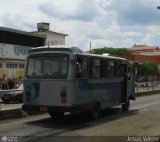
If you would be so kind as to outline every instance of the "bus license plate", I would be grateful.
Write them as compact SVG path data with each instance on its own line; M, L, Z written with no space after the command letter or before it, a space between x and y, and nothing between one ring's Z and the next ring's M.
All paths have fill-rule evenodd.
M47 112L47 107L40 107L40 111L45 112Z

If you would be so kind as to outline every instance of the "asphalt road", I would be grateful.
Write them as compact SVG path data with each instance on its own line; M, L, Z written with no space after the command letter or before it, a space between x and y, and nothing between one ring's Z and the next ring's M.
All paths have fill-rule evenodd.
M71 141L78 142L84 141L88 142L91 141L95 142L108 141L118 141L116 142L125 141L140 141L144 140L153 141L159 141L160 135L160 95L153 95L151 96L138 97L136 101L131 103L130 111L125 113L121 111L120 106L118 107L107 110L105 110L100 118L96 120L92 120L87 114L82 114L74 116L68 115L64 119L60 120L56 120L52 118L47 114L43 114L34 116L24 117L26 118L8 120L0 121L0 142L2 138L4 140L6 139L5 135L11 141L24 141L29 142L34 141L43 142L54 141L67 142Z

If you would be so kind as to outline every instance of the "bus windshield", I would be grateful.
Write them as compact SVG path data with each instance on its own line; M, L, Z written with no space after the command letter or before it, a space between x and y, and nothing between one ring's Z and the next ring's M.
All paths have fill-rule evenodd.
M67 55L51 54L46 55L43 54L39 55L29 56L27 63L26 77L31 78L50 79L65 79L67 77L68 67L68 57Z

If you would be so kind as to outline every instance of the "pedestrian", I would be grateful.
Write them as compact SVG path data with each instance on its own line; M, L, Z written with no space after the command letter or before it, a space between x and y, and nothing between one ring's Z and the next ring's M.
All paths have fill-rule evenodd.
M9 78L8 83L8 88L11 89L14 87L14 82L12 78Z
M2 83L2 90L7 90L8 88L7 79L5 75L6 74L3 74Z
M23 82L22 76L19 76L18 80L18 84L24 83Z

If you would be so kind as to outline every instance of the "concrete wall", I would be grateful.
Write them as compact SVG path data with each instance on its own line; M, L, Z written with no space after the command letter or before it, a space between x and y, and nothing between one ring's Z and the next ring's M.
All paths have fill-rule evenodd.
M26 55L27 54L30 47L22 46L18 45L14 45L8 44L0 43L0 58L5 59L15 59L24 60Z

